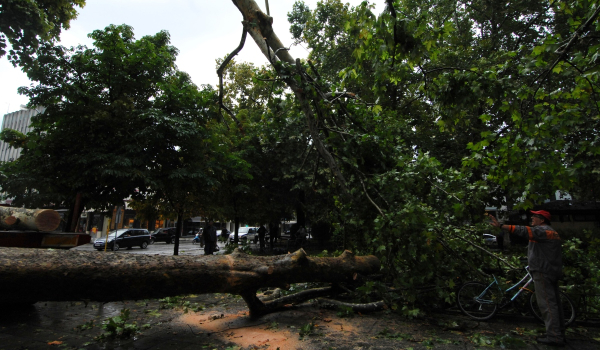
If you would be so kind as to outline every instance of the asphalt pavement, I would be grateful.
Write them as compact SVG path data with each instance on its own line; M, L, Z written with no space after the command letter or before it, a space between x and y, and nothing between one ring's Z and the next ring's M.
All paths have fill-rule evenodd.
M139 254L162 255L173 255L174 251L174 245L161 242L157 242L150 245L145 249L141 249L140 247L133 247L132 249L122 248L116 252L108 251L112 253L123 254ZM201 248L200 244L193 244L193 236L188 237L180 237L179 248L178 255L204 255L204 248ZM91 251L98 252L99 255L105 252L95 250L93 246L94 238L91 243L86 244L72 248L70 250L85 251ZM225 243L223 242L218 242L219 251L214 254L220 254L224 251Z

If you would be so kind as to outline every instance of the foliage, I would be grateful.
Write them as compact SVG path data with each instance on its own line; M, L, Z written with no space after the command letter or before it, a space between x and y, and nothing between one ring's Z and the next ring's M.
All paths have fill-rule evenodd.
M28 72L29 78L37 82L35 86L21 88L19 92L30 97L30 107L45 106L45 111L32 118L30 131L20 157L15 161L2 165L2 189L14 198L15 204L35 207L73 202L77 194L81 193L83 204L90 208L102 209L121 202L129 196L138 197L148 190L149 163L155 155L146 152L152 140L147 138L148 130L159 119L152 111L154 100L161 95L160 82L173 73L176 49L169 45L169 35L165 32L135 40L131 26L121 25L95 31L89 36L94 40L94 48L81 47L73 48L43 46Z
M144 313L148 314L150 316L157 317L157 318L161 316L162 314L157 311L159 310L144 310Z
M269 323L266 328L267 329L271 329L275 330L279 328L279 323L274 321L270 323Z
M378 332L376 336L379 337L390 339L399 340L413 340L413 336L409 334L405 333L392 333L389 328L385 328Z
M79 325L75 327L76 330L83 331L91 329L95 326L94 320L89 320L91 321L86 322L83 324Z
M204 86L201 91L191 81L190 76L182 72L177 72L158 84L161 92L154 102L153 109L147 113L154 121L139 131L142 138L149 141L145 146L148 157L145 162L148 173L145 179L148 189L144 201L153 205L162 213L174 212L177 216L177 232L181 232L184 219L201 215L206 217L210 212L211 199L220 185L220 174L225 170L243 166L243 162L231 154L227 140L219 133L212 130L215 116L213 108L215 97L214 92L210 86ZM174 247L175 254L178 255L178 238Z
M126 339L139 333L140 329L134 320L131 324L126 322L129 321L130 313L130 309L122 309L119 316L110 317L105 320L102 324L102 328L105 332L94 339L99 340L110 338L115 338Z
M518 255L500 256L482 248L482 233L494 231L485 222L485 206L528 209L553 197L556 190L569 191L575 198L598 200L600 159L598 86L599 8L594 2L543 1L459 3L445 0L390 0L385 11L376 17L367 1L354 8L337 0L326 0L312 9L298 1L289 16L293 38L311 49L309 59L296 66L279 61L266 68L231 61L225 69L223 105L217 112L215 92L210 87L196 88L185 74L174 70L175 49L169 46L166 32L134 41L130 28L122 26L94 32L97 49L44 47L29 74L41 85L21 90L32 97L33 105L49 106L34 122L35 132L23 136L5 133L3 138L24 147L22 160L3 166L2 189L16 196L16 203L59 203L83 192L86 204L98 207L129 195L144 197L154 209L172 208L179 216L199 214L216 218L259 223L277 222L295 213L299 225L311 223L317 236L331 236L336 249L350 249L359 254L376 254L382 263L382 272L396 292L385 296L392 310L414 318L427 307L441 307L454 302L453 291L460 280L479 278L482 268L504 261L519 267ZM592 236L570 239L565 245L565 270L570 290L577 286L594 293L600 273L594 260L598 247ZM379 290L375 285L366 285L363 296ZM105 140L108 133L131 136L110 140ZM116 61L119 70L106 68Z
M179 296L174 297L167 297L159 300L160 305L159 309L182 309L186 314L190 311L194 312L198 312L204 310L204 306L198 303L193 303L185 299L185 297Z
M14 148L21 148L26 146L27 140L27 136L19 131L11 129L5 129L0 132L0 139L7 143Z
M219 130L231 145L232 154L245 161L245 167L224 171L221 175L222 186L216 195L215 217L256 224L278 222L284 217L291 217L291 212L298 202L299 192L294 190L295 178L290 176L289 167L298 161L298 155L306 151L302 137L297 136L297 120L287 120L286 110L293 106L284 94L282 83L277 81L272 70L263 68L259 69L250 64L231 61L224 70L224 102L232 112L233 116L224 116L224 121ZM296 124L291 128L289 122Z
M0 58L7 54L7 46L11 45L8 58L15 64L25 65L31 62L31 56L41 43L52 42L57 39L63 29L68 29L71 21L77 17L76 7L85 7L85 0L56 0L52 1L44 0L3 0L1 5L0 18Z
M481 234L491 229L482 222L485 206L527 209L552 197L557 189L566 190L579 197L596 197L597 180L598 138L598 65L595 53L598 43L598 7L588 3L526 1L513 6L502 3L477 3L469 6L447 1L393 1L381 15L375 17L367 1L353 9L332 0L319 3L314 11L298 2L289 16L294 38L312 48L309 59L301 69L278 62L274 66L281 79L293 74L298 87L295 96L297 105L304 99L309 101L319 133L344 176L335 176L331 166L323 172L324 182L315 181L311 188L335 200L332 206L316 196L314 203L326 220L334 224L334 240L358 252L378 254L383 264L383 271L405 302L391 306L408 315L419 311L420 286L429 290L428 300L438 306L453 302L452 292L459 278L476 278L480 267L493 264L496 258L481 248ZM350 48L352 54L336 56L346 48ZM288 120L301 117L288 111ZM519 266L515 256L508 261Z
M517 338L507 334L503 335L490 336L479 333L476 333L469 337L469 339L476 347L480 346L487 347L494 347L498 346L504 349L513 349L526 348L527 344L524 340Z
M584 235L580 238L575 237L567 240L563 246L564 278L563 284L567 286L565 291L569 296L579 307L579 317L583 318L590 314L598 314L600 311L600 300L593 297L600 295L600 264L596 258L600 252L600 240L596 232L585 230Z
M174 64L177 50L169 44L169 35L165 32L135 40L131 26L109 26L91 34L95 48L67 48L45 46L28 72L30 78L39 82L37 86L20 89L31 98L30 104L45 106L45 112L35 117L32 123L33 130L24 140L5 133L5 138L23 147L22 155L16 162L4 164L2 188L15 198L15 203L33 206L69 204L81 193L83 206L101 210L132 196L142 216L179 216L183 219L200 214L219 185L218 176L224 169L238 167L239 160L231 155L222 135L211 130L215 96L211 86L197 87L186 73L176 71Z
M336 313L337 316L341 318L349 318L354 316L354 312L352 308L352 307L340 305L340 306L337 307L338 311Z
M132 209L136 211L136 219L142 222L152 222L159 219L168 218L174 221L177 217L177 214L169 207L165 208L161 206L159 207L161 203L158 198L152 197L148 197L141 200L134 200L130 201L129 206Z
M313 334L313 332L315 328L315 324L311 323L306 324L301 327L299 332L300 338Z

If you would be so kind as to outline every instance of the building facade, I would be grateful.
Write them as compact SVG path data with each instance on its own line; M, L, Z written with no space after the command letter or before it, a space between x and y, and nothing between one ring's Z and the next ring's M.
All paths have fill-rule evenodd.
M5 114L2 123L2 130L11 129L18 131L25 134L31 130L30 124L32 117L44 111L44 108L40 108L34 109L24 109L14 112ZM0 140L0 161L5 162L12 161L18 158L22 150L13 148L8 144Z

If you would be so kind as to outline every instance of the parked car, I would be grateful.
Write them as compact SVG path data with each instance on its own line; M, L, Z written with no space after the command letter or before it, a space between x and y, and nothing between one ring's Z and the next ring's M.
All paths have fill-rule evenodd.
M168 244L175 244L176 228L172 227L170 228L160 228L154 231L151 236L152 236L152 244L155 242L164 242Z
M108 244L106 244L106 238L99 238L94 243L94 248L100 251L104 250L106 246L113 251L117 251L122 247L126 247L130 249L135 246L138 246L143 249L147 248L151 241L151 236L148 230L144 229L117 229L119 230L109 232L108 239Z
M238 232L238 238L239 242L251 242L255 237L256 235L256 239L258 238L257 233L256 234L258 228L256 227L239 227ZM230 243L234 243L235 233L231 232L229 236ZM250 241L247 240L250 238Z
M259 239L258 231L259 227L252 227L249 231L247 235L248 242L250 242L256 244L258 243ZM271 234L267 231L265 235L265 241L268 241L269 239L269 234Z
M491 246L493 245L497 245L497 239L495 235L491 234L483 234L484 243Z

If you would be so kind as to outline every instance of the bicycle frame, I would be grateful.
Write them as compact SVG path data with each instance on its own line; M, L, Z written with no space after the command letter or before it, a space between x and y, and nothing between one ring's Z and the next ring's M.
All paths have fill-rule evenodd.
M477 302L488 304L498 304L501 308L512 302L525 290L532 292L532 291L526 288L533 282L533 278L530 273L527 265L525 268L526 274L521 280L505 290L502 289L495 275L493 275L494 281L476 298ZM519 289L508 301L504 302L504 298L502 303L498 303L492 300L486 300L482 298L487 292L495 284L498 288L499 292L503 295L505 295L516 288L519 287ZM521 287L518 286L524 283L525 284Z

